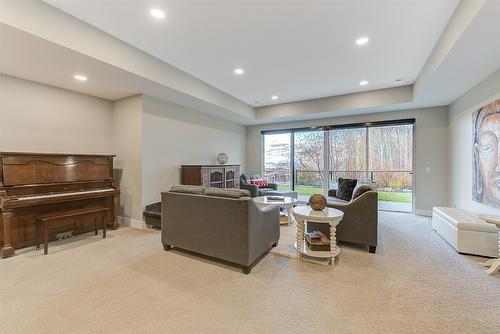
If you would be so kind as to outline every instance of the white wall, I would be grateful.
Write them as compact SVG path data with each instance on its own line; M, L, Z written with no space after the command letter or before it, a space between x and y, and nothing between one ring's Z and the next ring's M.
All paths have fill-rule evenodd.
M124 223L136 227L142 227L142 213L143 209L142 202L142 162L143 156L142 152L143 134L142 121L143 103L143 99L141 95L131 97L115 101L113 105L113 148L116 155L115 162L115 181L120 188L120 204L119 215Z
M500 70L497 71L477 85L451 104L449 108L449 164L450 168L449 177L449 187L450 203L458 207L481 213L500 214L500 210L489 207L472 200L472 116L474 111L480 107L491 102L500 97Z
M112 105L110 101L57 88L0 74L0 151L7 151L48 152L61 153L85 153L108 154L113 152L112 143Z
M140 95L122 99L114 102L0 74L0 151L13 151L117 154L114 163L114 178L121 191L119 214L122 223L136 227L142 227L142 214L144 205L160 200L160 192L180 183L179 165L192 163L203 164L214 163L217 153L226 152L229 156L229 163L245 164L245 127L219 118L154 98Z
M143 205L159 201L161 192L167 190L172 186L180 183L180 172L179 165L184 164L209 164L215 162L216 155L220 152L226 152L229 157L228 163L245 165L245 127L240 125L217 118L171 103L160 100L152 97L144 96L143 125Z
M415 165L414 176L416 177L415 204L416 213L430 215L433 206L443 206L448 204L447 183L447 124L448 120L447 107L435 107L355 116L340 117L298 122L293 122L251 126L247 128L247 134L246 159L248 172L260 172L262 164L261 130L278 129L354 123L369 122L411 118L416 118L415 133ZM430 172L425 171L430 166Z

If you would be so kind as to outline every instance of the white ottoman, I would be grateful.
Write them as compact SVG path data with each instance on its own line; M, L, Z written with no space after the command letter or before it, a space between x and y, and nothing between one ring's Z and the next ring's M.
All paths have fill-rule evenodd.
M460 253L471 254L490 257L498 257L498 231L494 225L486 222L473 213L462 209L445 207L434 207L433 212L432 221L433 229L439 234L453 247Z

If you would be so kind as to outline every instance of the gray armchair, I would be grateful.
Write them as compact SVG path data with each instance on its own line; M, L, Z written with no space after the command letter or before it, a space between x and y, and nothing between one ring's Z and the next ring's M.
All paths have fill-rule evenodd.
M169 250L172 246L231 262L242 266L243 273L250 274L252 264L272 247L276 246L279 239L279 206L269 206L261 210L256 205L247 191L200 187L196 186L173 186L171 191L162 193L161 228L161 240L165 250Z
M278 185L275 183L268 183L268 187L266 188L262 188L256 185L252 184L251 185L251 180L256 179L258 179L262 178L258 175L253 175L241 174L240 177L240 189L244 189L249 191L251 197L265 196L268 192L278 190Z
M337 240L360 244L368 245L370 253L375 253L378 242L378 192L373 190L366 191L357 197L348 201L343 200L336 197L336 190L330 190L328 193L327 206L344 212L344 216L337 227L336 232ZM328 227L323 224L308 223L307 227L308 231L318 230L327 235L329 235Z

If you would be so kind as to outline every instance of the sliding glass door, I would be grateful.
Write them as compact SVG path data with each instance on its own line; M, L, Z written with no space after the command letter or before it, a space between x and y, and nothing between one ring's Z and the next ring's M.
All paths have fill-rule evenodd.
M413 125L404 125L375 127L369 128L369 147L368 151L369 165L368 170L370 179L376 182L379 193L379 208L383 210L411 212L413 199Z
M338 177L347 178L362 179L367 178L366 169L366 138L367 128L348 128L334 129L329 131L329 173L328 177L329 181L329 189L336 189Z
M266 134L264 137L264 173L263 177L270 182L276 183L279 185L279 189L284 190L291 190L291 143L292 133L277 133L275 134Z
M264 133L264 176L268 180L279 184L279 189L291 189L298 192L299 200L306 201L309 196L316 193L325 193L330 189L336 189L338 178L368 179L375 182L379 195L379 208L383 210L412 212L413 207L413 121L399 124L375 123L358 125L336 126L323 129L301 129L289 130L282 133Z
M319 193L323 193L324 177L324 131L301 131L294 133L294 190L298 192L299 196L308 196Z

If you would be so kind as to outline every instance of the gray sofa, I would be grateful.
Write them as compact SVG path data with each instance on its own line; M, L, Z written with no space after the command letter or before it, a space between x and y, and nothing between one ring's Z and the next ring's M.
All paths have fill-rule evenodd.
M336 232L337 240L360 244L368 245L370 253L375 253L378 242L378 193L374 190L370 190L363 193L357 197L348 201L340 199L336 197L336 190L329 190L327 200L327 206L344 212L344 216L337 227ZM323 224L308 223L307 227L307 231L318 230L327 235L329 235L328 227Z
M260 210L249 196L248 191L236 189L228 189L208 188L196 186L173 186L170 192L162 192L161 240L165 250L170 250L172 246L231 262L242 266L243 273L250 274L252 264L272 247L276 246L279 239L279 206L269 206Z
M275 183L268 183L268 187L264 188L262 188L249 182L254 179L258 179L262 178L258 175L253 175L241 174L240 177L240 189L244 189L249 191L251 197L265 196L266 195L270 192L272 192L278 190L278 185Z

